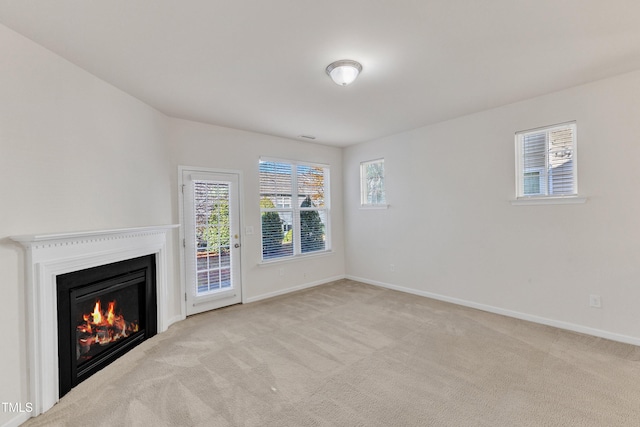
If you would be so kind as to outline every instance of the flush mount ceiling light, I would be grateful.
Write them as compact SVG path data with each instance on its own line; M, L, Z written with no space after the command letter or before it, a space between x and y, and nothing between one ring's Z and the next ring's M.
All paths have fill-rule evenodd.
M356 61L350 60L340 60L334 62L327 66L326 71L335 83L342 86L348 85L354 81L362 70L362 65Z

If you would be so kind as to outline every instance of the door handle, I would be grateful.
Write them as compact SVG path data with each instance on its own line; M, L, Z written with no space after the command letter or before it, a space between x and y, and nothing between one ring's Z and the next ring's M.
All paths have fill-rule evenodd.
M234 246L235 248L239 248L241 245L239 243L235 243Z

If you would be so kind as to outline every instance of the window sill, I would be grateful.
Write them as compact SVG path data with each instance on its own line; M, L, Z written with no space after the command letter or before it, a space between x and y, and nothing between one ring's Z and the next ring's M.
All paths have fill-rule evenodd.
M391 206L387 204L372 204L370 205L360 205L359 209L366 210L372 210L387 209Z
M510 203L515 206L536 205L573 204L582 204L587 201L587 197L571 196L559 196L557 197L536 197L520 198L515 200L511 200Z
M274 265L294 262L333 255L335 252L331 250L328 250L315 253L286 257L263 261L259 262L258 265L260 267L265 267Z

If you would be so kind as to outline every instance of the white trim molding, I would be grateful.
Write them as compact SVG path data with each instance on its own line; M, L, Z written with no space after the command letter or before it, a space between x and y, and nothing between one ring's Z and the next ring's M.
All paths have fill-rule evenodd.
M361 204L358 209L365 210L385 210L390 208L390 204Z
M640 338L615 333L568 322L543 317L474 302L457 298L409 288L355 276L347 275L346 278L352 280L376 286L433 299L492 313L527 321L566 330L593 336L636 346L640 346Z
M339 276L330 277L318 280L319 281L310 282L287 288L282 290L259 295L252 297L246 299L243 303L251 303L274 297L310 288L344 279L346 277L343 275L337 275Z
M146 255L155 254L156 262L158 333L165 332L171 322L168 316L167 254L166 234L179 225L163 225L157 226L69 233L13 236L10 238L23 245L26 250L25 265L26 269L27 333L29 376L29 400L33 405L31 416L36 416L48 410L59 400L56 281L58 275Z
M553 197L549 196L542 197L524 197L509 201L513 206L540 205L565 204L583 204L587 202L587 197L571 196L557 196Z

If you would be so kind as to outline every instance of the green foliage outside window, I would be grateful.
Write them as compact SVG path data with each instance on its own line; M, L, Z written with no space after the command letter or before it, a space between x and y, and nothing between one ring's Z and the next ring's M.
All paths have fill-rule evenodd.
M325 249L324 234L324 227L319 212L314 210L310 211L300 210L301 253L303 253L321 250ZM301 204L301 208L315 207L310 197L308 195Z
M263 258L267 258L271 255L280 253L282 248L283 238L282 221L278 212L263 212L261 217L262 223L262 236ZM261 208L276 208L272 201L267 198L263 198L260 202Z
M228 201L224 200L219 200L216 203L208 219L208 226L205 232L205 238L211 253L220 253L219 249L221 246L223 252L230 247L230 230L229 207Z

